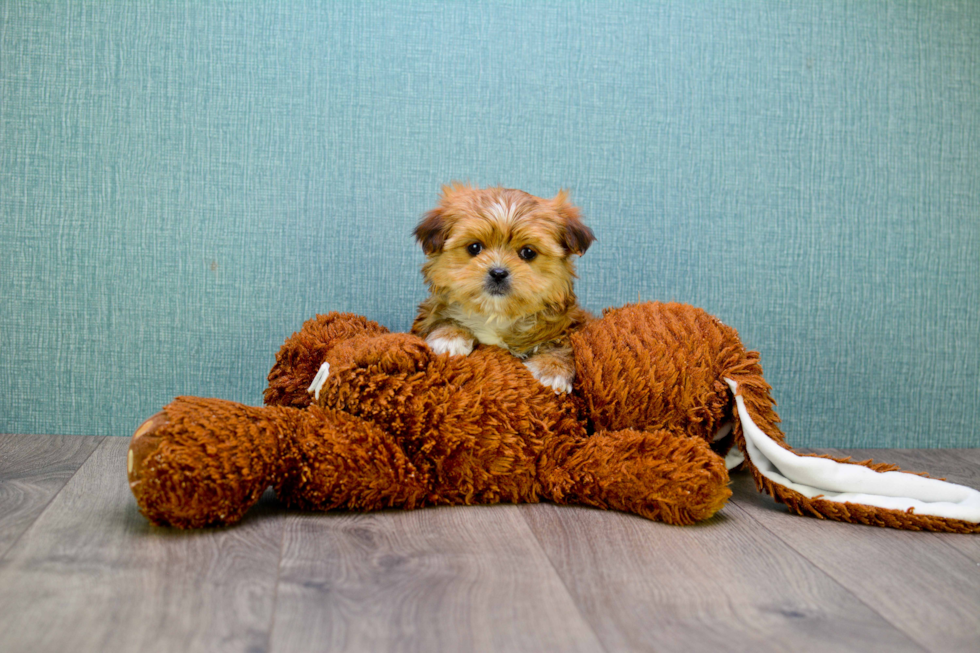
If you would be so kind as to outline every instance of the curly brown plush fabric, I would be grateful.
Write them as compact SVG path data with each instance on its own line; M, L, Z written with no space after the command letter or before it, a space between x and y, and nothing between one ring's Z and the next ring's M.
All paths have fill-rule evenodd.
M536 381L518 359L497 347L479 347L465 358L434 354L420 337L394 333L360 316L335 313L315 317L285 342L270 373L263 409L215 399L178 398L145 423L132 437L129 479L141 511L154 523L185 527L234 523L270 485L284 504L306 510L408 508L425 506L550 501L626 511L671 524L689 524L713 516L731 495L723 453L734 443L745 451L743 435L725 379L733 380L760 430L787 449L757 355L743 347L735 331L699 309L683 304L645 303L608 311L572 335L577 375L573 394L561 397ZM929 530L977 531L979 525L906 514L807 498L767 479L749 464L759 488L798 512L838 520ZM329 363L329 374L315 402L307 389L323 363ZM733 427L729 436L712 442L726 423Z

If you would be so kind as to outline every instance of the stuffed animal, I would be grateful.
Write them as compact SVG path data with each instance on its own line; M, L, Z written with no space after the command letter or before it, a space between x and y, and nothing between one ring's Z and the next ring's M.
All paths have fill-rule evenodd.
M539 384L518 358L495 346L479 346L470 356L437 355L417 336L396 333L357 315L332 313L311 319L285 342L270 373L264 408L224 401L181 396L140 426L132 438L128 456L129 483L142 513L155 524L189 528L235 523L271 485L282 504L304 510L414 508L425 506L549 501L625 511L671 524L689 524L712 517L730 497L728 468L742 463L754 477L758 488L802 515L915 530L980 532L980 491L897 470L896 466L794 453L784 441L756 352L746 351L735 331L701 310L684 304L644 303L607 311L571 335L577 373L572 393L565 395Z

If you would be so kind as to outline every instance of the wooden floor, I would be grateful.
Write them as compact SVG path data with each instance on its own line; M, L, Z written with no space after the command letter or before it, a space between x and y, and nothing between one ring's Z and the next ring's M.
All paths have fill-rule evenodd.
M733 501L714 519L693 527L672 527L619 513L549 505L446 508L364 514L303 514L281 510L270 495L237 527L186 532L151 527L138 512L126 484L126 438L0 436L0 652L295 651L880 651L980 651L980 536L902 532L794 517L756 492L745 475L736 475ZM848 451L933 473L980 488L980 450Z

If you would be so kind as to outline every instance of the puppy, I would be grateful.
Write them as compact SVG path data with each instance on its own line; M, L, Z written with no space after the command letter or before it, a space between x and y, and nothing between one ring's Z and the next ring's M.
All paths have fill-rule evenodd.
M570 392L576 371L568 336L571 331L592 317L578 305L573 289L574 257L585 253L595 238L564 191L549 201L518 190L499 188L480 189L455 183L443 188L438 206L423 217L413 233L428 257L421 270L432 295L421 304L411 331L423 337L435 352L467 356L477 343L500 346L524 360L524 364L539 381L559 393Z

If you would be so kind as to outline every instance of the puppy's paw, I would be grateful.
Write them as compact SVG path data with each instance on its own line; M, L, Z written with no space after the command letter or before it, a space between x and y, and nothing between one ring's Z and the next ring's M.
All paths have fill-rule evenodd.
M468 355L472 352L475 343L473 339L464 335L456 334L440 333L438 330L427 337L426 342L435 354L441 354L447 353L451 356L464 356Z
M570 393L572 390L574 378L574 370L565 369L548 361L534 357L524 362L524 364L535 378L542 384L553 389L557 394Z

